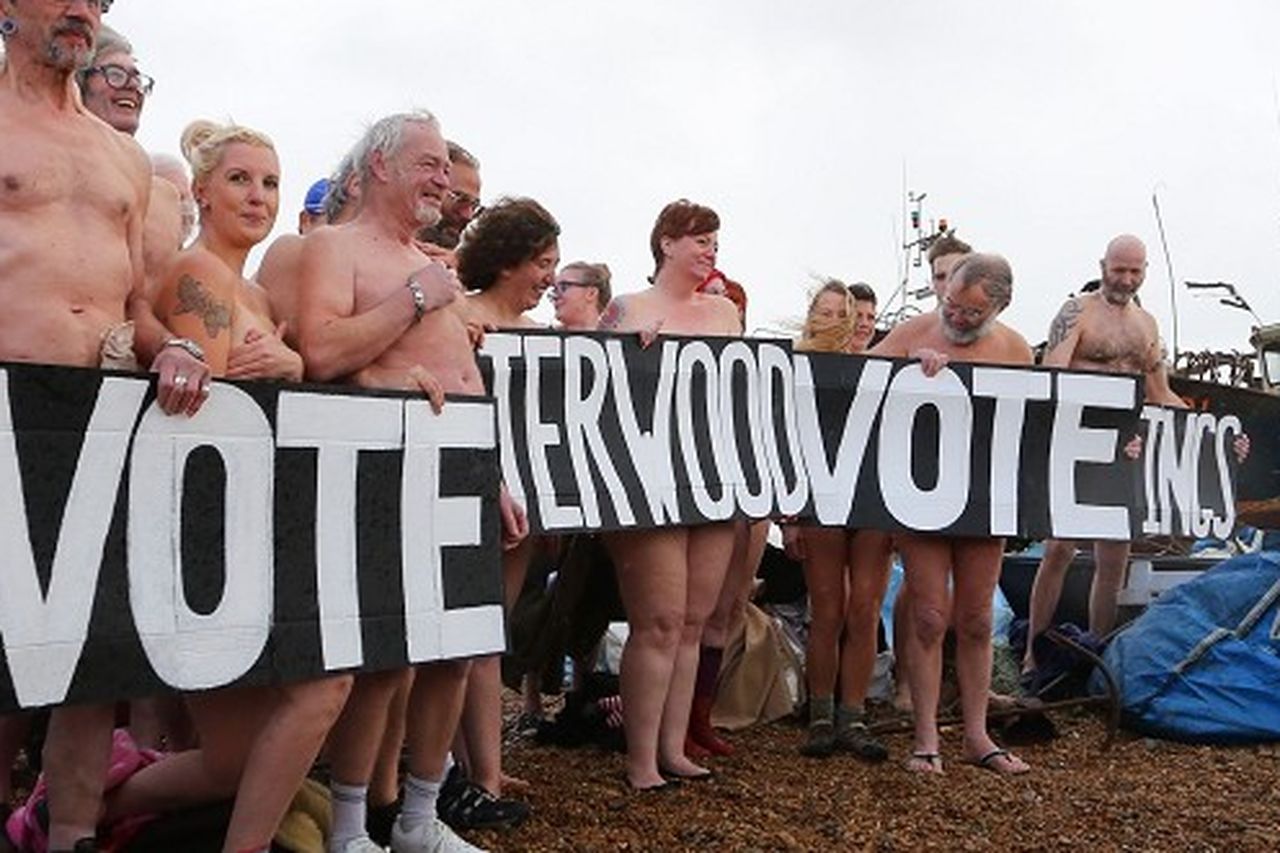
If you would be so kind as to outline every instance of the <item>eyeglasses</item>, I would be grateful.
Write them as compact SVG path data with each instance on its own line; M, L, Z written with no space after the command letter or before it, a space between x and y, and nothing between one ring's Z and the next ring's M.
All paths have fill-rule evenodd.
M579 282L568 280L559 280L554 282L551 288L555 294L560 295L572 288L577 288L596 287L597 285L586 282Z
M86 68L85 75L101 74L109 87L118 90L128 89L132 85L145 96L149 96L154 88L155 82L153 78L134 69L129 69L114 63Z
M464 192L450 189L447 194L450 202L468 209L473 217L478 216L483 212L483 207L479 198L470 195Z

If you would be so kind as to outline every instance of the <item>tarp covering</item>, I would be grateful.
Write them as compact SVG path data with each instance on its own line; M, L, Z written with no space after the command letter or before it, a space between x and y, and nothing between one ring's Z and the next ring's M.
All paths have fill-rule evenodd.
M1227 559L1195 579L1166 592L1110 644L1104 657L1119 682L1126 725L1145 733L1180 740L1209 743L1236 743L1280 740L1280 552L1266 551Z

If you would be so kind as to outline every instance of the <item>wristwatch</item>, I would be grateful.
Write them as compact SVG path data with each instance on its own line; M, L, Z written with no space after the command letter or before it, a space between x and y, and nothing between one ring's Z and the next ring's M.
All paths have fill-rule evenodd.
M161 348L173 347L181 349L198 360L203 362L205 359L205 354L202 347L198 343L188 338L174 337L165 341Z
M419 322L426 313L426 297L422 287L415 277L411 276L406 282L406 286L409 290L413 299L414 313L414 323Z

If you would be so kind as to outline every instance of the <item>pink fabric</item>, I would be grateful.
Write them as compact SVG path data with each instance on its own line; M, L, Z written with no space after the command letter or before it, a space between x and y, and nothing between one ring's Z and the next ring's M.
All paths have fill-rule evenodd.
M48 841L46 828L40 826L37 816L39 804L46 798L46 783L42 773L25 804L11 813L5 828L13 845L23 853L47 853ZM161 759L163 755L153 750L139 748L125 729L116 729L113 733L112 750L104 791L112 790L141 769ZM112 853L121 849L155 815L139 815L126 818L107 827L100 827L99 849L105 853Z

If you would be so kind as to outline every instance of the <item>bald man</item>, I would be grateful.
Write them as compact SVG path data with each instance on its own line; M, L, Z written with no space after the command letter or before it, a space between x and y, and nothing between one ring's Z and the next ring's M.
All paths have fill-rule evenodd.
M1067 300L1051 324L1043 365L1052 367L1143 375L1148 403L1185 408L1185 402L1170 389L1163 347L1155 318L1134 299L1144 280L1147 265L1145 244L1133 235L1120 235L1111 240L1101 261L1100 288ZM1093 545L1095 568L1089 600L1089 630L1103 637L1114 628L1117 614L1117 597L1131 549L1129 542L1095 541ZM1059 601L1066 573L1076 552L1076 542L1048 539L1031 591L1028 638L1033 638L1051 625ZM1030 640L1023 663L1024 672L1036 668Z

